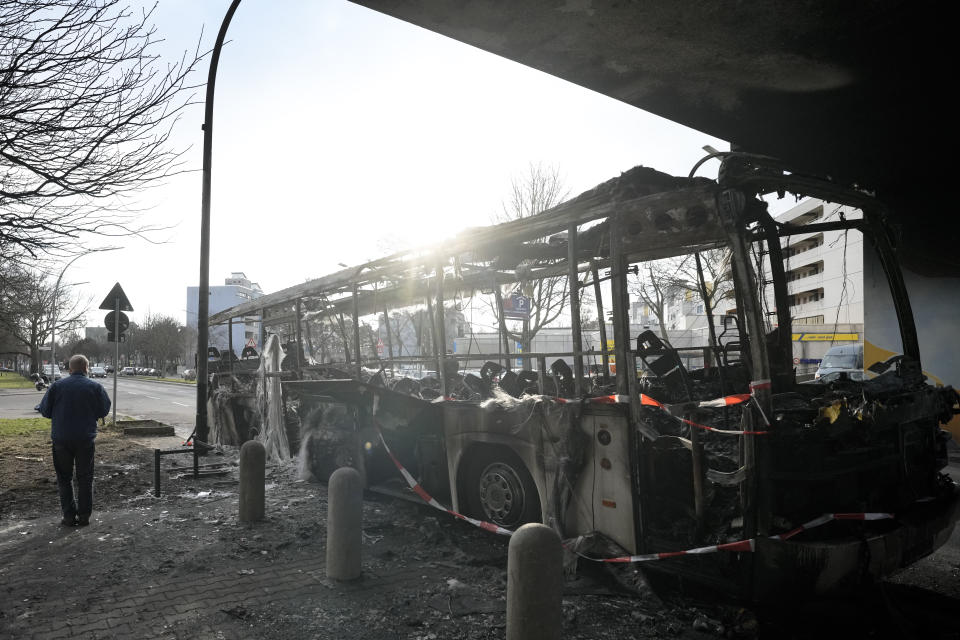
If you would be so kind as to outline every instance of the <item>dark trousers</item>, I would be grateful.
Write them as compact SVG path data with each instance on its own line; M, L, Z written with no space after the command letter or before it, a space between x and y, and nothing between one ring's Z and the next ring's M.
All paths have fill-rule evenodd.
M89 517L92 511L94 459L95 446L94 439L77 441L54 441L52 446L54 466L56 472L62 513L65 518L80 517ZM74 466L76 470L77 490L76 502L74 501L73 484Z

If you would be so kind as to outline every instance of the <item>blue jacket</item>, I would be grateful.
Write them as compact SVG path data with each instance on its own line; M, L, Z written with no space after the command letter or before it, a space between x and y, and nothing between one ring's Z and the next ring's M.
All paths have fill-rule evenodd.
M52 420L52 429L51 436L53 441L75 441L96 438L97 420L108 415L111 405L110 399L102 385L79 372L72 372L70 375L55 382L47 391L39 406L40 414Z

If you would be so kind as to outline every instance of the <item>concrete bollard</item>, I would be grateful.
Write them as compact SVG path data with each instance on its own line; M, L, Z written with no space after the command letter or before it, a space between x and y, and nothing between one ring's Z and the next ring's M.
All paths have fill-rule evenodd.
M359 578L361 573L362 512L363 502L363 485L360 473L356 469L349 467L338 468L331 476L328 485L328 506L326 560L326 574L328 578L345 581Z
M240 455L239 478L239 522L251 522L263 520L265 511L265 450L263 444L257 441L252 440L244 443L241 448Z
M526 524L516 531L508 544L506 640L557 640L561 637L562 625L561 599L563 582L562 567L562 544L557 532L542 524Z

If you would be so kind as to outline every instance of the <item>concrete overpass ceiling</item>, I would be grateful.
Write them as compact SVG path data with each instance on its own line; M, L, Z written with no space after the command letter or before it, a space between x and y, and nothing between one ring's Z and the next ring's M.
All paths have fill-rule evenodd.
M946 113L943 84L948 77L946 49L947 22L944 6L930 1L728 0L476 0L464 3L445 0L356 0L357 3L551 74L728 141L750 151L778 156L804 170L890 192L932 168L924 161L939 147Z

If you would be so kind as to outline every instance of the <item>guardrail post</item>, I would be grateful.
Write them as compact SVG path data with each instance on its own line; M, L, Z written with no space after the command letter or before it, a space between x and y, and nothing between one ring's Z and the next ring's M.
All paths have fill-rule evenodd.
M264 519L265 487L265 450L263 444L253 439L243 444L240 451L239 486L239 522L246 522L258 521Z
M331 474L328 487L328 511L326 557L326 574L328 578L338 580L351 580L361 577L362 514L363 486L360 474L355 468L343 467Z
M563 580L562 571L562 549L560 537L553 529L544 525L532 523L520 527L511 538L508 550L506 640L557 640L561 637L562 623L561 601Z

